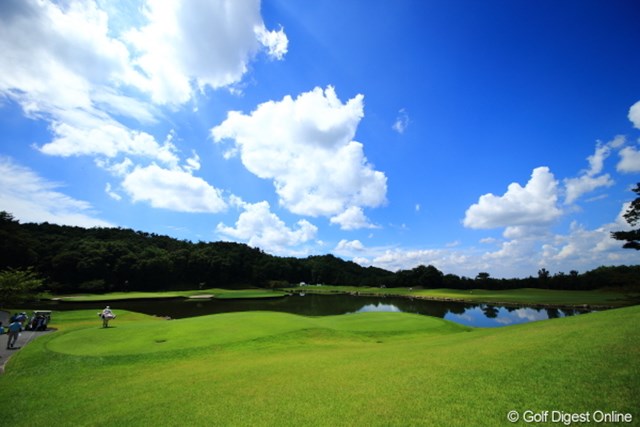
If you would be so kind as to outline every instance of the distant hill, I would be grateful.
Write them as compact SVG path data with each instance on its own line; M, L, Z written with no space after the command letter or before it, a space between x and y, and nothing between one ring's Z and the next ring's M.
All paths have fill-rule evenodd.
M274 256L241 243L223 242L195 243L160 235L119 228L86 228L56 225L47 223L35 224L31 223L21 224L6 212L0 212L0 269L33 267L46 278L51 288L57 291L83 291L96 292L130 290L192 289L200 287L238 288L251 286L270 287L295 283L316 283L378 286L393 280L394 273L375 267L366 268L352 262L343 260L332 255L314 256L304 259Z
M393 272L374 267L364 267L329 254L304 258L274 256L244 244L229 242L192 242L155 234L120 228L86 228L48 224L21 223L6 212L0 212L0 269L32 267L45 278L48 288L57 292L147 291L210 288L282 287L303 282L312 284L319 283L330 285L440 288L469 289L475 288L494 289L522 288L587 289L614 287L621 289L640 289L640 266L601 267L583 274L574 271L550 276L544 268L538 272L538 276L520 279L494 279L481 272L474 279L443 273L433 266L418 266L412 269Z

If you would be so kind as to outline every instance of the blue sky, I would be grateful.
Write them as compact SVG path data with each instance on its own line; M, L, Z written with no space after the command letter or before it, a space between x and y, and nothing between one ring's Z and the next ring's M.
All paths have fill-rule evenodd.
M482 270L494 277L526 277L543 268L553 272L586 271L602 265L638 264L640 255L609 238L610 231L629 228L621 216L634 194L630 190L640 179L640 27L636 24L640 8L636 1L388 1L384 0L316 1L59 1L11 0L0 3L0 206L22 222L45 222L84 226L119 226L195 241L227 240L247 243L276 255L297 256L331 253L348 260L393 270L431 264L445 272L473 277Z

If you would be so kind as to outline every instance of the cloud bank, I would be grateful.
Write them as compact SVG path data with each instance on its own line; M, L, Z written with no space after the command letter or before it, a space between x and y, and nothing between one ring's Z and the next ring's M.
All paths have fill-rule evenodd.
M228 87L241 81L251 62L261 51L274 60L283 59L288 49L288 39L282 27L278 31L266 29L260 13L260 1L198 0L183 2L176 0L150 0L142 2L142 14L135 17L136 8L130 7L125 14L107 2L79 1L54 2L31 0L8 0L0 3L0 47L4 60L0 62L0 95L20 105L26 116L48 122L52 139L36 147L44 154L57 157L90 156L96 158L96 164L122 180L121 187L131 200L144 202L156 207L184 212L218 212L226 207L218 190L195 175L198 155L194 152L183 167L180 151L173 142L171 132L162 143L138 126L156 123L163 118L165 109L175 110L204 90ZM119 196L109 184L108 193L117 200Z
M67 196L58 190L63 185L45 180L31 169L18 164L8 157L0 156L0 210L8 211L23 222L49 222L57 224L81 226L86 227L107 227L114 225L99 218L90 203Z

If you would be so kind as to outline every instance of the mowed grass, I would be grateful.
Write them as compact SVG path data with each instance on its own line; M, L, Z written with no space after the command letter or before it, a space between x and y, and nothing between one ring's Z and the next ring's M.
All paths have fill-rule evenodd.
M49 296L49 299L53 298L65 301L85 302L100 301L106 302L111 301L141 299L158 299L181 298L193 298L206 297L224 299L259 298L275 298L285 296L285 292L275 290L259 289L243 289L235 290L216 288L210 288L212 289L180 291L148 292L114 292L102 294L79 294L60 296Z
M518 304L572 306L588 305L617 307L638 304L640 300L640 294L609 290L574 291L527 288L504 290L492 290L478 289L468 290L444 289L380 288L371 287L323 286L306 285L288 289L294 291L302 291L310 293L353 293L377 295L392 295L430 299L446 299L480 303L509 304Z
M631 307L502 328L476 329L429 317L402 313L368 313L322 317L305 317L282 313L262 312L232 313L169 321L123 311L113 323L113 328L101 329L94 311L54 313L59 331L39 338L13 356L0 380L0 400L4 403L3 424L76 426L137 425L275 425L355 425L360 426L393 425L480 426L509 425L505 415L511 410L614 411L633 413L636 425L640 416L637 400L640 393L640 307Z
M87 302L98 301L106 302L129 299L200 298L231 299L254 298L276 298L285 296L287 291L301 291L320 294L353 293L376 295L391 295L429 299L465 301L472 303L516 304L563 306L580 306L585 305L614 307L631 305L640 303L640 294L608 290L572 291L563 291L528 288L505 290L488 290L480 289L468 290L357 287L341 286L320 286L307 285L283 290L253 289L226 289L214 288L202 290L151 292L117 292L102 294L80 294L52 297L65 301Z

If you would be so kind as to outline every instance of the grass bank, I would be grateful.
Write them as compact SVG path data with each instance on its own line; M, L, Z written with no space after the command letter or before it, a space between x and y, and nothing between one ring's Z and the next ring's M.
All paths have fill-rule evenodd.
M475 303L493 303L499 305L518 304L534 306L547 306L570 307L588 305L594 307L621 307L640 303L640 293L631 294L619 291L605 290L577 291L564 291L528 288L508 290L491 290L477 289L471 290L392 288L305 285L281 290L255 289L245 289L235 290L215 288L200 290L153 292L118 292L102 294L82 294L49 296L48 299L82 302L102 301L106 302L130 299L199 298L233 299L252 298L276 298L284 296L290 292L301 292L323 294L350 293L364 295L397 296L438 300L448 300Z
M101 294L48 295L46 299L53 299L63 301L88 302L102 301L106 302L111 301L141 299L159 299L182 298L208 298L231 299L254 298L275 298L285 296L285 292L276 290L258 289L245 289L235 290L215 288L210 289L179 291L151 292L116 292Z
M367 313L313 318L273 312L242 312L166 321L134 313L120 312L112 328L99 329L94 310L54 313L54 324L60 331L35 340L13 357L0 381L0 399L4 404L3 422L9 425L55 424L60 426L143 425L410 425L510 425L505 417L510 410L582 412L600 410L632 413L636 424L640 418L637 401L640 390L640 307L632 307L495 329L473 329L432 317L400 313Z
M585 306L621 307L640 303L640 294L632 294L624 292L607 290L574 291L527 288L504 290L493 290L475 289L471 290L439 289L388 288L333 286L323 286L306 285L287 289L293 292L300 292L326 294L341 293L357 293L363 295L389 295L437 300L450 300L476 303L515 304L547 306Z

